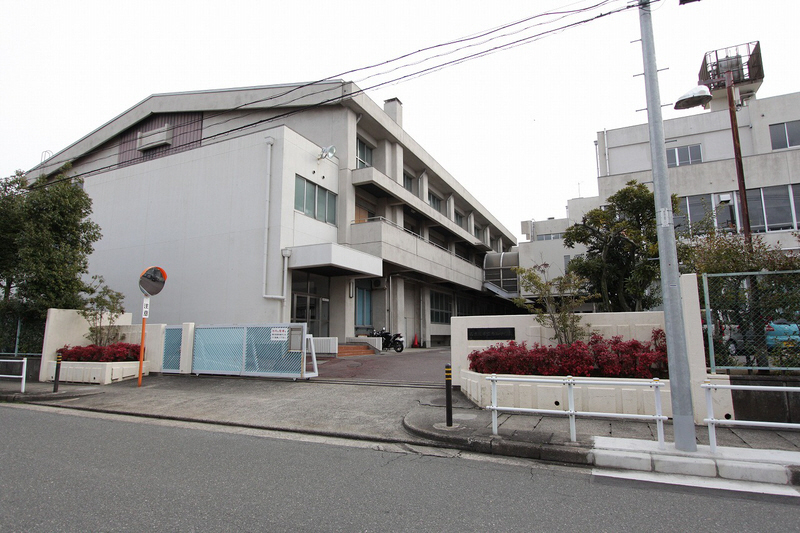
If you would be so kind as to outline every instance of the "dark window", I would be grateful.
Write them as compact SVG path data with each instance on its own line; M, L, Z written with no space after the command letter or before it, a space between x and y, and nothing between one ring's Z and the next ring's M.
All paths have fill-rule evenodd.
M762 188L763 199L766 212L767 229L773 231L793 229L793 219L789 194L788 186L773 186Z
M414 177L408 173L404 172L403 175L403 185L405 189L413 193L413 189Z
M372 148L365 143L362 139L358 138L357 141L357 168L364 168L372 166Z
M452 314L452 296L448 294L431 291L430 295L431 307L431 323L449 324Z
M442 200L432 192L428 192L428 200L429 204L432 208L438 212L441 212L442 206Z
M748 189L746 192L746 198L749 216L751 231L755 233L760 232L764 232L766 228L765 223L763 207L761 199L761 189Z
M795 146L800 146L800 120L770 125L769 128L772 147L773 150L783 149Z
M702 161L701 145L698 144L667 149L667 157L668 167L673 167L701 163Z
M296 210L318 220L336 225L336 203L337 195L309 181L296 174L295 185L295 199L294 206Z

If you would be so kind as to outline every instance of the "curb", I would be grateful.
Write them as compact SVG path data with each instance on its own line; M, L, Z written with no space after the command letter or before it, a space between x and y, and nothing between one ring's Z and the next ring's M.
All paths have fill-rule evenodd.
M13 403L11 402L22 403L44 402L70 399L98 394L102 394L104 392L99 390L90 392L76 391L70 392L66 391L53 393L54 392L42 393L0 393L0 402Z
M438 442L448 447L472 452L539 460L557 463L585 466L592 466L594 462L594 456L591 448L583 444L559 444L537 443L506 439L500 436L492 436L476 435L473 429L457 424L449 428L443 425L431 424L429 420L421 421L416 418L424 418L419 407L407 414L403 419L403 427L410 433L429 440Z

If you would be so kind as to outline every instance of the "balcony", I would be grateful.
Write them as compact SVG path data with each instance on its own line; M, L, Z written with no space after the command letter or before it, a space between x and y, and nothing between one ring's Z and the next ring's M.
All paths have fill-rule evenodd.
M756 93L764 78L764 73L759 41L756 41L706 53L699 74L699 82L708 86L710 90L725 89L724 76L726 72L732 72L734 85L743 93Z
M379 257L387 262L466 287L480 291L483 283L483 269L459 257L447 250L381 217L368 219L364 222L353 223L351 227L351 248Z
M481 250L487 251L491 249L477 237L442 214L434 209L427 203L406 189L400 184L373 167L366 167L352 171L352 182L354 186L362 187L375 196L390 196L404 203L438 225L446 229L460 239Z

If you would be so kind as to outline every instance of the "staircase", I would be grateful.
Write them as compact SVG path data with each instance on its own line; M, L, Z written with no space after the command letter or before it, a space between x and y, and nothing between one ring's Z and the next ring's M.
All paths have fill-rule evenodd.
M337 357L343 357L367 355L375 355L375 352L371 346L364 344L339 344Z

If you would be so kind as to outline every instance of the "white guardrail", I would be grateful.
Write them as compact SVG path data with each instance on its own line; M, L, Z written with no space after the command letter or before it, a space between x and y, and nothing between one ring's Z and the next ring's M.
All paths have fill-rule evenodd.
M0 359L0 362L17 362L22 364L22 368L21 375L0 375L0 378L4 378L21 379L21 387L20 392L23 393L25 392L26 379L27 367L27 358L23 358L21 359Z
M706 380L701 386L705 390L706 402L708 417L704 421L708 426L710 450L713 454L716 450L716 434L715 429L717 425L722 425L794 429L800 430L800 424L796 423L765 422L761 421L735 420L719 419L714 418L712 395L712 390L720 389L735 390L747 390L773 392L800 392L800 387L792 387L786 386L780 387L764 386L711 384L710 380Z
M572 442L577 441L575 421L577 416L647 420L657 421L658 442L660 450L665 448L663 422L669 419L663 415L660 390L665 384L656 377L648 382L638 382L603 380L583 380L577 381L571 376L560 378L497 377L496 373L486 377L491 384L492 405L485 408L492 411L492 424L493 434L498 435L498 412L525 413L568 416L570 424L570 437ZM581 411L575 410L574 391L575 385L582 386L587 385L612 385L629 387L633 386L648 387L653 389L655 398L655 408L656 414L652 415ZM497 406L497 382L510 382L560 384L568 386L568 410L539 409L508 407Z

